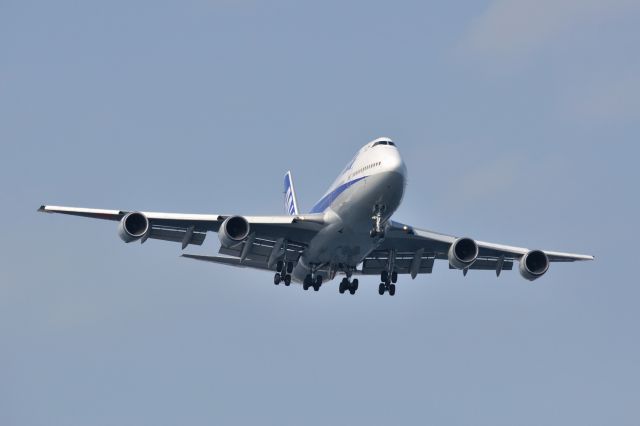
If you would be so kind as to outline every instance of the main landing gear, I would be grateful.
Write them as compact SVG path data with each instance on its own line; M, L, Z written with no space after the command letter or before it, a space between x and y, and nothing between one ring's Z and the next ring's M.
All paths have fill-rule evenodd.
M386 292L388 292L390 296L395 296L396 286L397 285L393 284L380 283L378 291L379 295L383 295Z
M344 278L343 278L339 286L339 293L342 294L346 292L344 291L349 291L351 295L354 295L358 288L359 283L358 279L354 279L351 281L346 277Z
M319 291L320 288L323 280L321 275L316 275L315 278L310 274L308 274L305 278L303 282L303 288L306 292L310 287L313 287L314 291Z
M390 296L394 296L396 291L396 284L398 276L397 271L393 270L390 275L388 271L381 271L381 281L382 281L379 285L378 294L383 295L386 291Z
M281 260L276 263L276 269L277 271L274 276L274 284L277 285L282 281L284 282L285 286L289 286L291 282L291 273L294 267L292 262L287 262L286 264Z

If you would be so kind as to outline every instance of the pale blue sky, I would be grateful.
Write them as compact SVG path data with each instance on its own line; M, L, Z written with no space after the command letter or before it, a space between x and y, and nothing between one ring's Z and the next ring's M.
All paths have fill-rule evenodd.
M638 142L640 134L640 6L637 1L549 0L438 2L302 2L298 1L58 2L1 0L0 4L0 182L3 198L0 256L0 425L172 425L249 424L636 425L640 423L640 370L638 258ZM282 173L292 169L302 209L309 209L360 146L383 134L396 140L409 168L408 192L396 219L423 227L491 241L597 255L596 263L554 266L542 280L529 284L516 273L470 273L466 279L440 262L430 277L401 278L395 298L378 296L376 278L363 279L357 296L339 295L334 282L317 293L273 285L269 273L232 269L180 259L180 246L168 243L122 244L113 223L35 213L41 203L128 209L253 214L282 213ZM189 251L215 253L218 238L211 234L203 247Z

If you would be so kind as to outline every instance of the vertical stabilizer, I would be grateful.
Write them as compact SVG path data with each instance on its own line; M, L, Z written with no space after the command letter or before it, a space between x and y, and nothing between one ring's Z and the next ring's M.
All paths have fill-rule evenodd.
M291 171L289 171L285 174L284 181L284 196L285 210L287 214L292 215L299 215L298 205L293 182Z

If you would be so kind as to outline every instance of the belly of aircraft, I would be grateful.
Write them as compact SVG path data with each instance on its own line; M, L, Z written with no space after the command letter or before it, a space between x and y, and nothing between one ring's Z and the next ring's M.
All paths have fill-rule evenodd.
M372 227L372 218L374 206L381 204L386 206L383 216L385 220L390 217L400 204L404 190L404 177L397 173L385 173L377 175L370 176L352 186L333 202L331 207L340 219L339 223L325 229L312 241L307 251L307 261L317 264L321 263L340 264L355 266L360 263L379 243L368 235Z

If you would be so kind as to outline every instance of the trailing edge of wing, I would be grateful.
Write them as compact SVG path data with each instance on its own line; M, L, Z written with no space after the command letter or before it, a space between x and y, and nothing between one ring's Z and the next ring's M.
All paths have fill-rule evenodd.
M270 269L266 263L266 262L257 261L248 259L242 261L238 258L234 258L221 256L212 256L202 255L186 254L182 254L181 257L197 260L215 263L228 265L243 268L250 267L248 268L253 268L269 270Z

